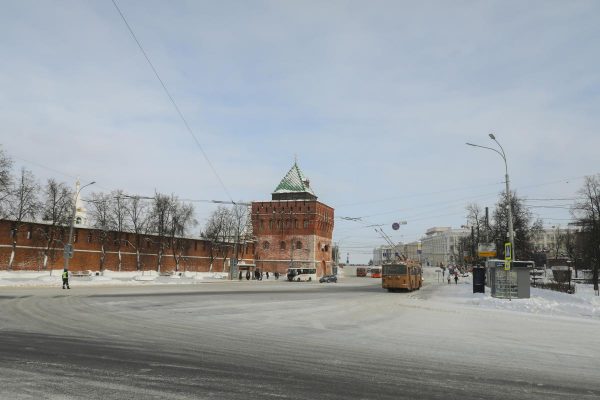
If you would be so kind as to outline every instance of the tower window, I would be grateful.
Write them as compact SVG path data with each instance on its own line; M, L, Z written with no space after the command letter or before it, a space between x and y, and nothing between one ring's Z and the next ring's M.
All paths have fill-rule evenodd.
M284 250L286 249L286 245L285 241L281 241L280 244L280 250Z

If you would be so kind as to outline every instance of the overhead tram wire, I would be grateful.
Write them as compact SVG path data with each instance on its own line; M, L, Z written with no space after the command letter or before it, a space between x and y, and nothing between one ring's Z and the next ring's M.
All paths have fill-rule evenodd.
M115 0L111 0L116 9L124 22L129 32L139 48L161 85L167 96L183 122L188 132L200 150L206 161L219 182L230 201L234 204L236 204L224 183L211 162L203 147L197 138L183 114L175 101L173 97L158 73L157 69L154 66L124 15Z
M187 202L211 203L216 204L230 204L237 205L250 206L252 203L237 201L239 202L231 201L218 200L208 199L179 199L180 201ZM156 196L152 196L132 195L124 194L120 197L127 198L134 198L146 200L154 200Z
M419 193L402 196L396 196L383 199L376 199L363 202L347 203L335 206L339 208L373 203L382 202L404 198L416 197L446 193L465 190L475 186L470 186L468 187L430 192ZM585 178L587 176L599 174L597 173L593 173L579 176L563 178L558 180L550 181L538 184L527 185L516 187L513 190L518 190L538 187L556 184L557 183L568 182L571 180L576 180ZM483 187L494 186L500 184L504 184L504 180L503 182L499 182L476 185L478 187Z
M463 191L474 187L472 184L471 186L459 188L438 191L418 193L405 195L401 196L396 196L390 197L383 199L378 199L361 202L349 203L338 205L337 204L336 209L346 207L383 202L394 200L426 196L448 193L452 192ZM504 182L496 182L492 183L484 184L477 185L477 187L483 187L494 186L504 184Z

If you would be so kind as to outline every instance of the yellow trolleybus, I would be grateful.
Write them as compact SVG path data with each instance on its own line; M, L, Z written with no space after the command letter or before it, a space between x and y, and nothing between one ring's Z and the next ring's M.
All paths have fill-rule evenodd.
M415 262L407 260L408 261L398 261L382 265L382 287L390 292L394 291L403 290L411 291L420 289L422 285L422 270L420 265Z

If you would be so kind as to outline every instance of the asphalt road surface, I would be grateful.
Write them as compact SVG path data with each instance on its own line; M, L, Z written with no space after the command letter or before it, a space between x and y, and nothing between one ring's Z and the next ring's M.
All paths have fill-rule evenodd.
M433 284L413 293L387 293L371 278L348 278L337 284L274 282L233 282L192 285L127 287L78 287L74 281L71 291L51 288L20 288L0 289L0 399L449 399L600 399L600 322L435 304L427 299L438 287Z

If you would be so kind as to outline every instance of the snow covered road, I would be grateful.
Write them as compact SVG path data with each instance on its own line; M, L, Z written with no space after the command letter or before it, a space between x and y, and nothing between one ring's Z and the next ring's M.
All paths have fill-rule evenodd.
M76 287L69 291L51 288L4 288L0 294L0 399L263 399L268 398L315 399L600 399L600 342L598 317L567 313L529 312L522 304L512 309L484 296L478 300L467 285L442 285L430 280L421 291L410 293L386 293L373 278L344 278L337 284L273 282L228 282L193 285L118 286Z

